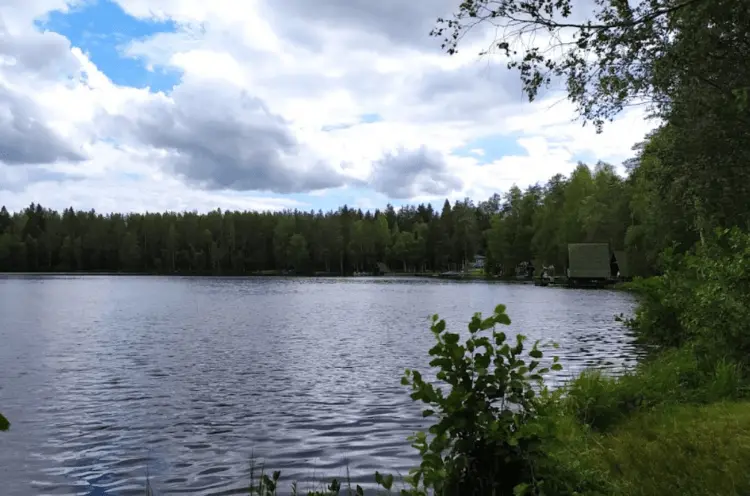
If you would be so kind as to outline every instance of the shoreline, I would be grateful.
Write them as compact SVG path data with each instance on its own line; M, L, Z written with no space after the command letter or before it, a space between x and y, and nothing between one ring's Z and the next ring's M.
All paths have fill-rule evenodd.
M0 276L84 276L88 275L95 276L149 276L172 277L225 277L229 278L256 277L301 278L371 278L416 278L450 280L475 280L492 282L528 283L532 281L518 281L511 279L505 279L473 275L466 275L459 278L451 277L443 277L436 273L399 273L376 275L360 275L331 273L311 274L285 274L278 271L231 273L187 272L123 272L101 271L74 271L4 272L0 271Z
M0 278L18 276L30 277L37 276L45 277L54 276L63 277L86 276L144 277L224 278L230 279L275 278L326 279L418 279L437 281L476 282L483 282L493 284L501 283L515 285L535 285L535 280L522 280L473 274L443 276L439 273L393 273L377 275L361 275L329 273L307 274L285 274L278 271L247 272L241 273L178 272L173 273L161 272L110 272L106 271L12 272L0 272ZM570 288L564 284L551 284L543 287L574 289L602 289L619 291L634 292L630 284L626 282L621 282L600 288L582 286L575 288Z

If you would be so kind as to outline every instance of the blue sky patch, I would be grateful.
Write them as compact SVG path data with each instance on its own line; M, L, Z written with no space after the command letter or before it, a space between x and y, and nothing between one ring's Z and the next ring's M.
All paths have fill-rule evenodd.
M168 91L178 83L180 78L179 72L162 69L148 70L141 60L128 57L121 52L121 48L131 40L146 38L162 32L173 32L177 29L173 21L160 21L142 20L129 16L116 4L107 0L97 0L65 13L57 11L51 12L45 21L37 21L37 28L56 32L68 38L73 46L78 47L88 54L93 63L116 84L140 88L149 87L154 91Z
M381 116L378 114L370 113L368 114L363 114L361 117L360 123L372 123L379 122L383 120Z
M580 153L575 155L575 160L586 164L593 168L596 164L599 159L594 153L590 152Z
M517 143L517 137L511 136L503 136L496 135L492 136L487 136L470 141L465 145L453 150L452 154L460 156L467 156L476 157L480 164L485 164L490 163L503 157L512 155L517 156L524 156L528 155L527 151ZM483 150L485 154L481 155L471 152L476 149Z

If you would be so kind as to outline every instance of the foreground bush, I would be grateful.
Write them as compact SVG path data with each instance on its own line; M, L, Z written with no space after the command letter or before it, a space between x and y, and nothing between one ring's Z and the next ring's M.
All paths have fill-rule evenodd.
M450 388L446 391L424 379L418 371L407 370L401 383L412 387L412 399L427 404L423 416L435 416L436 421L428 433L418 433L412 440L422 459L420 466L410 472L411 489L401 493L416 496L430 493L455 495L533 494L544 485L543 462L543 443L547 434L536 422L541 394L546 396L542 376L551 369L541 366L542 353L535 344L528 352L528 362L523 359L525 337L518 335L513 343L508 343L506 335L496 327L511 324L504 305L499 305L491 317L484 319L476 313L468 325L469 337L461 345L460 335L446 331L446 323L435 315L431 329L438 343L428 352L433 358L429 366L437 368L436 379ZM561 368L555 356L551 368L557 370Z

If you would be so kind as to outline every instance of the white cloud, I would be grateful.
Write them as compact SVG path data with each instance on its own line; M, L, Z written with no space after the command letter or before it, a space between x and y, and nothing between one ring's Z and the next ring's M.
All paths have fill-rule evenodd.
M516 183L523 186L572 170L581 155L618 163L630 155L630 147L652 127L638 110L630 110L599 135L573 121L573 106L552 96L533 105L526 102L516 74L507 72L501 59L478 59L475 54L488 43L487 33L474 32L458 57L440 53L438 40L427 36L434 19L455 9L458 0L381 0L283 0L275 1L119 0L125 12L140 18L177 21L177 31L127 43L121 48L125 56L139 58L151 68L167 67L182 72L179 84L168 94L113 84L80 49L58 34L38 31L31 22L53 10L64 10L72 3L52 0L12 1L0 27L0 149L7 153L0 161L0 190L10 207L37 201L54 206L74 205L109 210L233 208L279 208L302 205L283 198L285 193L312 193L312 198L336 194L350 186L413 200L470 197L481 199ZM469 156L453 156L452 151L491 136L514 137L527 154L496 157L474 145ZM365 114L380 116L379 122L362 122Z
M207 211L217 208L228 210L279 210L287 208L307 208L305 204L291 199L268 197L225 191L205 191L185 187L179 180L150 165L163 159L157 154L127 148L119 149L100 143L92 151L96 159L76 165L62 164L59 174L77 174L61 188L57 179L46 170L7 168L0 164L0 194L6 207L15 210L26 207L31 201L37 201L50 208L62 209L70 206L86 210L93 208L105 212L121 211L134 212L178 210L192 210ZM18 194L13 185L26 180L24 194ZM28 177L18 177L21 174L33 175L31 182ZM9 174L14 174L15 182L10 181Z

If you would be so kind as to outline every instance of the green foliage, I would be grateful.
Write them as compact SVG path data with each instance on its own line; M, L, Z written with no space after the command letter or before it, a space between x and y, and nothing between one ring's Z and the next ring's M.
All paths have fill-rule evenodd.
M4 417L0 412L0 432L4 431L8 431L10 428L10 423L6 417Z
M439 20L432 34L442 39L442 46L450 55L456 52L466 32L479 24L490 23L499 37L492 46L506 57L508 68L518 71L528 97L533 100L544 86L562 83L584 122L593 122L599 129L627 106L645 104L664 124L636 147L637 157L626 164L630 172L630 221L619 225L627 228L626 244L636 272L645 275L654 269L659 252L676 242L682 252L716 227L750 226L750 147L748 143L750 115L747 111L750 66L746 63L747 45L746 33L750 31L750 4L743 0L651 0L646 2L598 1L592 6L580 7L571 0L473 0L460 2L453 17ZM601 210L596 200L582 207L594 219ZM536 245L546 258L550 254L545 235ZM590 235L600 224L587 228L583 222L579 227ZM575 217L564 214L559 222L571 222Z
M287 258L296 270L302 272L306 267L308 262L309 256L308 246L305 237L301 234L293 234L289 240Z
M680 106L682 99L703 100L707 93L722 98L734 108L742 109L747 69L742 56L746 47L743 35L748 29L748 5L741 0L686 0L682 1L654 0L634 4L615 0L602 0L587 11L579 12L571 0L471 0L460 3L452 19L439 19L432 34L442 39L442 47L450 54L456 53L464 34L478 24L491 22L499 36L493 46L508 58L508 68L518 71L529 99L536 98L540 90L554 81L564 81L570 99L584 118L592 121L599 127L629 104L646 102L663 115ZM735 76L726 81L711 77L723 72L730 72ZM688 89L700 97L687 96ZM551 45L537 43L541 39Z
M305 273L320 272L346 274L356 271L372 271L378 262L412 271L416 269L438 271L461 265L468 251L484 249L478 244L481 234L472 218L486 215L470 202L456 202L455 209L465 217L465 229L448 233L446 243L438 243L445 223L430 205L405 206L396 211L390 205L383 211L365 212L344 206L333 212L242 212L217 210L203 214L193 213L103 214L69 209L58 212L33 204L21 211L12 214L0 207L0 271L86 271L209 274L276 274L282 271ZM391 236L391 230L404 233L401 238Z
M543 373L562 368L555 356L549 368L542 365L543 355L536 344L527 352L528 360L524 360L524 338L519 334L512 343L496 325L510 325L510 320L503 305L499 305L491 317L485 318L476 313L468 326L469 336L461 345L461 335L447 331L445 322L434 315L431 329L438 343L429 352L433 359L429 365L437 368L436 381L450 387L449 392L422 377L417 370L406 370L402 383L411 387L411 399L427 404L423 417L435 416L436 422L428 431L418 433L411 439L422 459L420 466L410 472L409 480L412 489L401 491L406 495L424 495L430 493L450 495L521 494L539 494L545 482L543 441L550 435L537 420L537 411L548 392L543 386ZM389 490L394 478L377 474L376 481Z
M737 228L716 231L714 235L708 236L690 252L679 256L668 252L664 258L664 274L651 279L634 282L633 286L639 295L640 301L635 317L628 322L645 342L661 346L674 347L690 344L701 361L711 365L724 358L741 365L747 365L750 357L750 335L746 332L750 318L750 308L747 304L750 299L750 235Z

